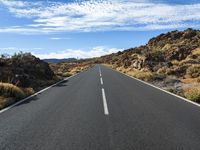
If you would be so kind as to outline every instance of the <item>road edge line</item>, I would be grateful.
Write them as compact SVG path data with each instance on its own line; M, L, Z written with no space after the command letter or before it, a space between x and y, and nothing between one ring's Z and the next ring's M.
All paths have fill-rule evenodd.
M76 76L77 75L81 73L82 72L76 74L66 78L62 80L57 82L58 83L54 83L54 84L47 87L29 96L21 100L20 100L17 102L1 110L0 109L0 114L3 113L8 110L16 106L17 105L22 103L28 100L33 97L37 96L37 95L42 93L55 86L71 78Z
M106 67L112 70L122 74L126 76L136 80L150 86L157 89L162 91L166 93L181 99L187 102L196 106L200 107L200 104L197 103L185 98L170 92L156 86L150 83L144 81L136 78L127 74L121 72L117 70L115 70L112 68L105 66Z

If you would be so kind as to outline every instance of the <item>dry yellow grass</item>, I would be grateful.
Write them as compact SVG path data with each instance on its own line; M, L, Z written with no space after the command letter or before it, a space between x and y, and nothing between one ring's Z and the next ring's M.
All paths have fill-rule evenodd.
M170 62L174 65L178 65L176 66L180 65L181 62L177 60L174 60Z
M162 49L162 51L165 51L173 47L172 46L171 44L166 44Z
M24 91L25 95L31 95L35 93L34 89L30 87L28 88L23 88L23 93Z
M142 80L146 81L150 81L152 78L154 74L152 72L148 71L142 71L135 69L120 67L115 68L116 70L129 75ZM106 66L113 68L113 67L112 65L104 64Z
M167 68L165 67L163 67L157 70L157 74L165 74L167 72Z
M139 79L146 81L150 81L152 79L153 75L153 73L149 71L144 71L134 70L130 70L132 71L128 71L127 74Z
M82 71L86 70L91 66L87 65L84 65L86 66L81 66L73 67L70 71L69 69L68 75L73 75Z
M184 91L184 96L188 99L192 101L199 102L200 102L200 86L198 87L196 87L188 89Z
M24 94L23 90L16 86L12 84L8 83L0 83L0 95L2 95L6 97L12 97L18 99L24 98L25 96L25 92Z
M195 55L200 55L200 48L195 48L197 49L193 50L192 54Z
M187 84L193 83L196 82L196 79L192 78L185 78L187 79L182 79L181 82Z
M200 84L200 75L197 79L197 83L198 81Z
M5 107L10 105L11 104L15 102L16 101L12 98L5 98L7 97L0 96L0 109L6 108Z
M8 106L16 101L21 99L25 97L27 92L27 94L31 94L31 89L27 88L28 89L24 89L25 91L25 92L21 89L18 87L12 84L8 83L0 83L0 109L4 108L4 107Z

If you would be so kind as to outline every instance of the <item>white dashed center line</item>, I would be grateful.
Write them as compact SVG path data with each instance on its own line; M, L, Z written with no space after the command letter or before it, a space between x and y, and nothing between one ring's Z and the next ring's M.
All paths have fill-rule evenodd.
M100 81L102 86L103 84L103 80L101 76Z
M102 87L102 95L103 99L104 113L105 115L109 115L107 103L105 93L105 91Z
M102 77L101 70L99 66L99 69L100 77Z
M102 95L103 101L104 113L105 115L109 115L109 113L107 103L105 92L104 88L102 88ZM99 68L100 78L100 82L103 87L104 82L103 84L103 80L100 67Z

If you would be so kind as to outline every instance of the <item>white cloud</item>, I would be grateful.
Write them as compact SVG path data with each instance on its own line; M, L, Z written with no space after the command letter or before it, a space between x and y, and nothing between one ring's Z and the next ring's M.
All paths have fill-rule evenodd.
M79 58L77 59L85 58L89 58L98 57L109 54L114 53L120 51L124 50L123 49L117 48L110 48L106 46L97 46L87 50L89 49L68 49L59 51L49 52L43 52L44 49L39 47L31 48L26 48L8 47L4 47L0 48L0 54L6 53L12 55L13 53L22 51L25 52L30 52L34 55L42 59L55 58L59 59L66 58Z
M28 24L20 27L11 27L0 29L0 32L44 33L54 32L73 31L79 31L84 32L93 31L128 30L147 30L164 29L168 29L184 27L190 27L195 26L199 27L200 19L200 3L197 4L183 5L174 4L174 5L159 3L154 3L144 0L139 2L134 0L94 0L77 2L69 3L53 2L45 3L41 1L39 2L29 2L6 0L0 0L0 3L7 7L9 11L17 17L22 18L28 18L32 20L32 24Z
M95 47L90 50L85 51L87 50L77 49L69 49L62 51L55 52L42 54L43 53L34 53L34 55L42 59L53 58L61 59L64 58L90 58L97 57L108 54L114 53L122 50L123 49L111 48L106 47L102 46L98 46L100 47Z

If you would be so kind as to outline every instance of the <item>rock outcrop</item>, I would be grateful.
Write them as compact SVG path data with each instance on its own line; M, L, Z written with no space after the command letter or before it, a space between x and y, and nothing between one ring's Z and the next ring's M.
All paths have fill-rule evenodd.
M50 82L56 79L56 78L53 71L52 71L47 63L34 56L30 54L20 54L16 55L11 58L0 58L0 78L1 82L5 82L12 83L20 87L31 87L35 89L36 89L39 87L44 86Z

